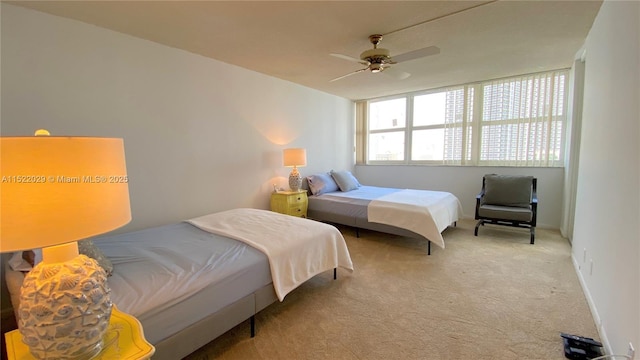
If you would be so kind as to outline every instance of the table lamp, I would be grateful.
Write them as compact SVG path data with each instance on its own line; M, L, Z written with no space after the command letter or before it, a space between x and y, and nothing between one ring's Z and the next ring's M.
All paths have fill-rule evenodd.
M110 292L105 271L91 258L78 254L77 240L104 233L122 226L131 221L131 216L123 140L115 138L34 136L30 137L0 137L0 252L10 252L42 248L43 260L26 274L21 290L18 312L18 326L23 340L29 347L31 354L38 359L90 359L101 351L111 312ZM48 135L47 131L39 130L35 135Z
M283 150L283 162L285 167L293 167L293 168L289 176L289 186L292 191L297 191L301 188L302 184L302 179L297 169L297 166L306 166L306 149L302 148L290 148Z

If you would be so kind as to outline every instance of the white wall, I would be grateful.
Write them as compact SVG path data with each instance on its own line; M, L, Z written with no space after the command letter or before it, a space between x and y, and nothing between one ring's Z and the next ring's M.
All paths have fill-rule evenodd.
M46 128L54 135L70 135L124 137L133 219L122 231L173 222L211 212L237 207L267 208L273 182L285 187L290 169L282 167L282 149L288 147L306 147L309 167L299 169L303 175L332 168L351 168L353 160L344 154L352 153L354 106L351 101L190 53L82 23L2 3L2 88L1 131L3 136L30 135L38 128Z
M638 353L640 349L640 195L639 189L640 183L640 69L640 2L604 1L586 41L585 86L576 208L572 256L604 342L612 354L627 354L628 343L632 341Z
M482 187L482 176L493 173L508 175L531 175L537 178L538 201L539 199L537 226L543 228L559 229L560 223L562 206L563 168L537 168L503 167L426 166L364 166L356 165L355 174L361 183L366 185L448 191L457 196L462 205L465 218L474 218L476 197Z

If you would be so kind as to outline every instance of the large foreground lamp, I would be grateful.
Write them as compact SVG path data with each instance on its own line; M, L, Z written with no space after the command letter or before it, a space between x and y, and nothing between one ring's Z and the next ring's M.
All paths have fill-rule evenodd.
M123 139L110 138L34 136L30 137L0 137L0 144L0 252L8 252L42 248L43 261L27 274L22 285L18 315L18 324L23 340L29 347L31 354L38 359L90 359L102 349L104 335L108 327L112 305L105 271L91 258L78 254L77 240L104 233L125 225L131 218Z
M293 168L289 176L289 186L292 191L297 191L301 188L302 184L302 179L297 169L298 166L306 166L306 150L303 148L292 148L288 149L283 149L283 162L284 166Z

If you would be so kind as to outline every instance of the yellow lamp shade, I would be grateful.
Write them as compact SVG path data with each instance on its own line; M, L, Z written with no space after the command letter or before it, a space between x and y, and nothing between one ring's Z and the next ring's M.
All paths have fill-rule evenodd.
M36 136L32 137L0 137L0 252L16 251L57 245L104 233L123 226L131 220L127 175L123 140L115 138L63 137Z
M283 149L283 162L284 166L290 167L301 166L306 166L307 163L306 158L306 149L302 148L292 148L288 149Z

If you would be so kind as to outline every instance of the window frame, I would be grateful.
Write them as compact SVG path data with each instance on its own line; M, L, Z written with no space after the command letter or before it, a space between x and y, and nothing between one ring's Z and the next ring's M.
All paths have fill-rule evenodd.
M366 111L367 115L364 120L365 121L364 142L364 152L365 150L364 159L366 164L376 165L395 164L406 164L408 151L407 144L407 130L409 127L409 118L413 117L409 113L409 99L403 94L395 95L373 99L367 100L366 103L367 110ZM371 111L370 107L372 103L395 100L401 98L405 98L405 116L406 116L404 128L392 128L371 130L370 125L369 118ZM404 160L369 160L370 140L370 134L391 133L398 132L403 131L405 140L404 149Z
M568 103L569 91L568 87L570 74L569 69L558 69L547 71L463 84L424 90L364 100L365 114L362 118L363 124L363 154L362 159L364 165L406 165L469 166L522 167L563 167L568 118ZM482 130L484 126L514 123L521 121L517 119L483 120L484 87L492 82L555 73L564 76L562 99L562 115L552 116L553 120L548 120L550 125L559 117L561 126L559 155L556 161L535 159L519 160L481 160L482 138ZM369 130L370 104L385 101L405 98L406 116L404 131L404 160L369 160L369 154L370 134L398 132L401 128ZM462 127L461 143L461 159L447 160L412 160L413 131L436 129L444 129ZM461 122L435 124L414 126L414 101L416 97L431 94L459 90L463 89L463 109ZM512 163L525 161L532 164L524 165L516 165ZM546 136L552 137L551 127L546 132ZM529 125L543 120L530 120ZM553 149L547 148L547 158ZM538 165L539 162L547 162L550 164ZM559 85L554 82L554 86Z

